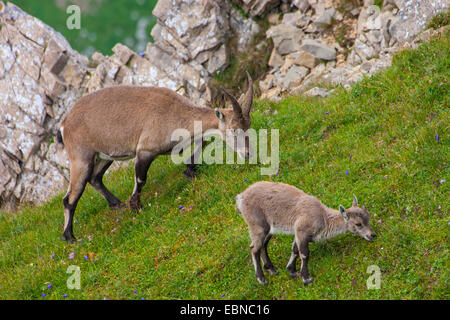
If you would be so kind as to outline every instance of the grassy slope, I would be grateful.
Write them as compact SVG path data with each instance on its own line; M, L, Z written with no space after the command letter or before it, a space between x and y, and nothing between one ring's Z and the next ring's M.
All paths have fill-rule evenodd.
M329 98L320 100L292 97L277 103L256 100L252 117L255 128L280 128L281 158L279 175L271 177L261 176L258 165L220 165L202 166L198 178L191 182L182 177L182 167L173 165L168 157L161 157L150 167L149 180L143 192L144 210L136 214L128 210L110 213L104 200L90 186L80 201L75 218L75 234L83 241L70 246L60 240L63 220L61 196L38 208L25 208L18 214L0 214L0 298L62 299L64 294L76 299L119 298L270 299L378 299L449 298L448 220L449 148L449 39L428 43L415 51L404 52L395 57L393 67L356 85L349 92L339 89ZM372 224L379 237L375 242L368 242L351 234L342 235L335 239L311 245L310 270L315 281L314 285L305 288L299 279L290 279L284 269L290 254L291 236L281 235L273 237L269 250L273 262L280 270L279 276L268 276L269 284L263 287L256 282L249 254L249 238L246 225L234 209L234 196L252 183L261 179L287 182L317 196L328 206L350 206L353 192L373 215ZM133 187L133 171L132 167L107 176L106 183L120 198L127 199ZM82 291L66 289L67 267L72 263L81 267ZM367 267L374 264L382 269L381 290L366 290ZM278 110L276 115L262 113L269 108ZM75 258L69 259L70 252L75 252ZM181 212L179 205L187 207Z

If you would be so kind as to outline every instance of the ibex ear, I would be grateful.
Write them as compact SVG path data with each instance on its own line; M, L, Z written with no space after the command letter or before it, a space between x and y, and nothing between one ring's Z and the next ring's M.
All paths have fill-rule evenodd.
M348 221L348 217L347 213L345 209L342 205L339 205L339 210L343 217L345 221Z
M223 120L224 116L223 113L220 112L218 108L215 108L215 112L216 116L219 120Z
M352 206L357 207L358 205L358 201L355 195L353 195L353 201Z

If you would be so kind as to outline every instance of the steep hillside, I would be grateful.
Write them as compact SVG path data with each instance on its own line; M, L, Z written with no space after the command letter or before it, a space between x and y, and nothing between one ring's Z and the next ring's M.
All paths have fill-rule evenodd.
M142 198L145 207L139 214L129 210L111 212L103 198L89 186L80 201L76 212L74 232L80 241L72 246L61 241L63 217L61 195L42 206L0 215L0 299L23 299L184 299L448 299L449 187L449 79L450 43L448 34L421 46L417 50L401 52L393 58L393 67L357 84L348 91L339 88L326 99L290 97L280 102L255 101L252 117L254 129L280 129L280 169L277 176L260 176L260 165L203 165L197 178L191 181L182 176L183 167L174 165L168 157L159 157L151 167ZM245 222L235 211L234 196L258 179L290 183L316 196L329 206L350 205L354 193L372 214L371 224L379 237L372 243L350 234L341 235L336 239L311 245L310 271L315 281L313 285L305 288L299 279L290 279L284 269L290 254L291 236L275 236L269 248L272 260L281 272L278 276L268 276L268 286L261 286L256 282L249 252L249 236ZM107 175L105 184L124 201L133 189L133 170L132 166ZM81 290L69 290L66 286L68 265L78 265L81 271ZM377 265L381 271L381 289L369 291L366 286L369 265Z

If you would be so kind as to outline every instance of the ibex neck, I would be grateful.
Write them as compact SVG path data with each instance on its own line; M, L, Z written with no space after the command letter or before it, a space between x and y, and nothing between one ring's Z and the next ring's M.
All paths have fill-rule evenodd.
M325 224L325 228L321 236L321 239L329 239L337 236L346 232L347 232L347 227L343 217L341 213L337 210L331 209L332 208L327 208L327 218Z
M186 119L186 127L194 131L194 126L198 126L200 125L202 132L212 129L218 129L219 125L219 121L216 115L214 110L209 108L200 108L194 109L189 119Z

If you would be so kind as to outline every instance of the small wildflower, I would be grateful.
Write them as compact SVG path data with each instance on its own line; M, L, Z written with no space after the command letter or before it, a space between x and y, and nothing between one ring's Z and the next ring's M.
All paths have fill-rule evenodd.
M71 252L69 255L69 259L73 259L75 255L75 252Z
M47 289L51 289L52 287L51 283L50 285L49 283L47 286Z
M42 297L45 297L47 295L44 293L43 292Z
M137 294L137 290L136 291L135 289L134 294Z
M349 173L348 169L347 171L346 169L345 174L348 175Z
M52 259L54 259L55 255L53 254L51 254L50 257Z
M245 183L247 180L248 179L244 179Z
M117 217L116 222L119 222L119 218L118 219Z
M144 57L145 53L143 52L142 52L138 54L142 57Z
M90 256L86 255L84 256L85 260L88 260L90 258L88 257Z
M386 179L387 179L387 175L384 175L383 178Z
M180 204L179 209L182 209L184 207L181 205Z
M440 141L438 140L440 139L438 134L437 133L435 137L436 141Z
M91 235L87 237L88 239L88 241L92 241L92 237L93 238Z
M328 110L327 112L326 110L325 114L329 114Z
M66 294L64 294L63 297L66 298L69 296Z
M111 233L116 233L114 232L118 229L116 228L115 228L111 230Z
M447 180L444 179L442 179L438 182L440 182L440 184L442 184Z
M352 159L352 155L351 156L350 154L349 159Z
M327 166L330 168L333 167L333 164L331 164Z

